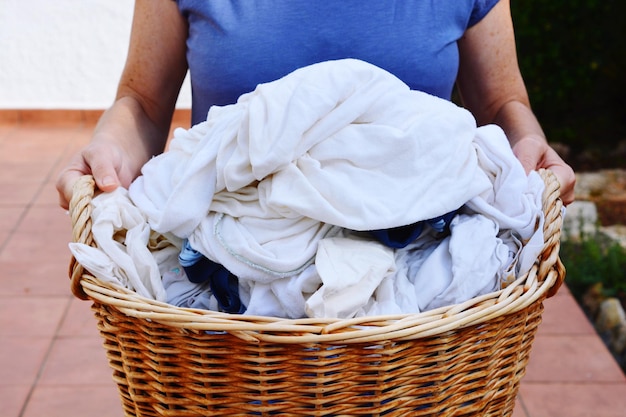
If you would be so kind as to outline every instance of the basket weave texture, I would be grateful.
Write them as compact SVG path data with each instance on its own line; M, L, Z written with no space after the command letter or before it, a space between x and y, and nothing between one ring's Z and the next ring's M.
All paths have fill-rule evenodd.
M72 259L70 266L72 290L77 297L91 300L106 353L126 416L396 416L512 416L520 381L524 374L534 337L541 320L544 299L554 294L563 282L565 272L558 256L562 221L558 182L550 170L541 172L546 185L543 198L545 247L531 271L502 290L455 305L417 314L340 319L306 319L290 320L179 308L142 297L127 289L102 283ZM70 207L74 241L94 245L90 220L94 183L89 175L78 180Z

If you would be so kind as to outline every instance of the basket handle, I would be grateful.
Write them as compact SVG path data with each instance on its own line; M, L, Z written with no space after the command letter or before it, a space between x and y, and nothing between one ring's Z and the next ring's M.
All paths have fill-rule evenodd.
M542 168L539 172L546 186L543 197L543 210L545 214L544 231L544 248L539 260L539 277L547 276L547 269L555 269L557 276L554 284L547 293L548 297L554 296L565 280L565 269L559 257L560 237L562 222L562 202L560 198L560 184L552 171ZM92 246L95 245L91 231L92 222L91 218L92 208L91 201L95 194L95 181L91 175L84 175L78 179L73 188L73 194L69 206L69 210L72 223L72 241ZM78 298L85 300L89 298L84 291L80 282L85 270L72 255L69 270L69 274L71 281L71 291Z
M94 246L93 236L91 230L92 222L91 218L92 208L91 202L95 193L95 181L91 175L84 175L77 180L73 187L73 193L69 205L69 211L72 223L72 241L78 243L83 243L90 246ZM70 262L69 271L69 276L71 280L71 291L77 298L85 300L89 298L88 297L81 286L80 281L85 271L81 264L80 265L72 255Z
M548 273L547 269L554 269L556 273L556 281L547 293L547 297L551 297L556 294L564 281L566 273L565 268L559 256L561 231L562 227L562 211L563 205L560 195L560 184L557 177L551 170L541 168L538 172L544 181L545 185L543 196L543 211L545 215L544 224L544 248L540 256L538 273L540 277L546 277Z

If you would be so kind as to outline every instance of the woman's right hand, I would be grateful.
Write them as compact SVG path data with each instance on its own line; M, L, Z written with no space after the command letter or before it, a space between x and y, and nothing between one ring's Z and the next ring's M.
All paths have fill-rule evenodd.
M57 178L56 187L59 194L59 205L67 210L72 195L74 183L82 176L89 174L93 175L97 188L105 192L110 192L121 186L127 188L139 172L144 161L132 161L132 157L112 141L94 140L75 154Z

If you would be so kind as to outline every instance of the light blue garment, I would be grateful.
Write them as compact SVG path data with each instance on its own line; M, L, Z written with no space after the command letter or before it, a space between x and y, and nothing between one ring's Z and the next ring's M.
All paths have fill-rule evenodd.
M383 68L402 80L412 89L426 92L449 100L458 71L458 51L456 43L466 30L484 17L499 0L326 0L322 1L300 0L220 0L216 1L196 0L176 0L181 12L188 20L189 32L187 58L190 69L192 92L193 125L203 121L210 106L233 104L241 94L254 90L258 84L276 80L299 68L318 62L346 58L356 58Z
M201 253L192 248L192 247L187 239L185 239L180 253L178 258L179 262L182 267L191 267L199 261L204 257ZM195 282L193 279L190 281ZM200 281L205 281L204 279Z

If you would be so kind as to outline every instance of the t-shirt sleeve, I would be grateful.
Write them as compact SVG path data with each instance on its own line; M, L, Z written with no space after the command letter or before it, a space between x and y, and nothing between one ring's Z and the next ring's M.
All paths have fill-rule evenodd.
M475 0L472 12L468 24L468 28L473 26L483 19L489 12L498 2L500 0Z

